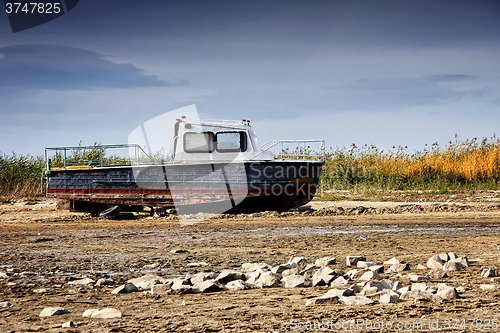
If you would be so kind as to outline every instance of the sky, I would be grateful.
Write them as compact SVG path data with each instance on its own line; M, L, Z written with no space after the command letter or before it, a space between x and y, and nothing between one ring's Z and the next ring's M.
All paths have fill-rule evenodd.
M141 0L82 0L69 12L51 22L13 34L5 11L0 13L0 153L42 155L44 147L125 143L132 129L148 120L177 108L195 103L201 118L216 119L250 119L262 143L274 139L325 139L328 147L373 144L382 149L389 149L393 146L408 146L411 151L436 142L445 144L450 140L490 137L500 133L500 2L477 0L364 0L301 0L247 1L189 0L179 1Z

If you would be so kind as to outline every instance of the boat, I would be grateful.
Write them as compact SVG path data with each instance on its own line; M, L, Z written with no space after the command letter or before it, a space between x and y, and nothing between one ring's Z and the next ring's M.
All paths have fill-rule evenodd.
M193 214L201 212L218 213L250 213L264 211L285 211L303 206L312 200L316 192L322 167L325 160L325 145L323 140L286 140L270 141L261 147L249 120L192 120L183 116L173 124L173 137L170 142L170 154L159 157L142 145L131 143L119 145L102 145L70 147L53 147L45 149L45 168L46 196L63 200L71 210L89 212L96 216L107 210L133 212L141 211L158 212L175 212L179 214ZM114 149L125 149L131 152L128 158L119 158L109 153Z

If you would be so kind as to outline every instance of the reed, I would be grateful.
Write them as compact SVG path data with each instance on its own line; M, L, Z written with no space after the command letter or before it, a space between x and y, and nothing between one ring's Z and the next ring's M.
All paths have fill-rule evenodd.
M32 197L41 195L41 178L44 165L43 157L36 157L29 155L21 155L13 154L9 156L0 153L0 195L4 201L17 197Z

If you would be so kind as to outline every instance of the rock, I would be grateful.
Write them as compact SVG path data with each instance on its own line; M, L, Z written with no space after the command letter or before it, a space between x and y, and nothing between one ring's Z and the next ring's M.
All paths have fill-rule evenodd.
M367 287L376 287L377 289L377 291L379 291L387 289L393 289L394 285L394 284L391 280L383 279L385 280L380 280L370 281L364 286Z
M92 315L94 313L100 310L96 309L88 309L83 312L82 317L86 317L90 318Z
M309 274L307 275L311 276L318 270L322 268L322 266L320 266L313 264L308 264L304 269L300 270L299 274L304 275Z
M323 258L319 258L315 261L315 265L320 266L324 266L335 265L336 263L336 258L334 257L321 257Z
M237 271L228 270L224 270L216 277L215 282L223 284L226 284L231 281L238 280L245 280L245 274Z
M75 326L73 321L69 321L64 323L60 326L63 328L70 328Z
M171 289L175 290L183 288L185 286L191 286L192 284L189 278L175 278L171 280L172 282Z
M400 299L399 295L386 293L387 294L382 294L379 299L379 303L385 304L392 303L396 303L400 301Z
M481 286L480 284L480 289L487 291L493 291L498 289L496 285L486 284L482 284Z
M152 295L165 295L170 293L171 288L171 284L156 284L152 286L151 291Z
M58 315L67 314L65 313L70 313L70 311L64 308L60 307L49 307L45 308L40 312L39 317L48 317Z
M446 272L456 271L460 271L464 269L466 266L461 263L460 261L454 260L450 260L444 264L443 270Z
M153 285L158 284L164 283L166 279L165 279L154 274L149 274L136 278L131 279L126 282L131 283L136 286L138 290L147 290L151 289Z
M251 285L255 285L257 282L260 276L263 272L255 271L254 272L248 273L246 276L246 283L250 284Z
M395 264L397 264L404 263L404 262L399 260L395 257L391 258L391 259L384 262L383 265L387 266L391 266Z
M409 265L405 263L397 263L392 265L391 265L389 269L389 272L397 272L397 273L409 270Z
M369 270L379 273L383 273L384 271L384 265L376 265L368 267Z
M126 284L120 286L111 291L112 294L129 293L138 291L138 289L134 284L130 283L126 283Z
M311 299L307 300L306 303L307 306L312 305L317 305L334 304L338 304L339 302L339 297L335 296L321 296Z
M456 289L454 287L448 286L445 284L440 284L439 286L436 294L445 300L450 300L455 299L458 297L458 293Z
M304 257L297 257L293 256L289 259L288 264L296 264L299 269L299 270L303 270L310 262L310 260Z
M343 277L344 276L340 276L338 277L332 281L330 286L333 288L342 288L348 285L349 283L350 282Z
M443 269L444 265L444 261L438 256L436 255L429 258L426 264L427 267L431 269Z
M349 305L353 305L357 306L362 305L369 305L374 303L375 302L366 297L362 296L350 296L348 297L340 297L339 300L343 303Z
M354 269L345 273L344 276L346 279L353 280L359 279L363 274L369 271L368 269Z
M468 257L464 256L465 257L460 257L456 259L455 260L463 265L464 267L468 267L469 266L469 262Z
M271 272L263 272L259 277L255 284L257 287L262 288L277 287L280 285L280 281L276 275Z
M442 298L436 295L429 292L419 290L416 290L412 291L408 291L401 294L400 297L401 300L409 300L413 299L419 301L425 301L429 302L440 303L442 300Z
M428 267L424 265L420 264L419 263L416 267L416 269L421 270L426 270Z
M327 266L324 266L317 271L316 272L312 277L312 285L315 286L321 286L328 285L331 281L335 279L336 275L337 275L336 272Z
M437 280L441 279L445 277L447 277L447 273L443 270L439 269L432 269L427 275L430 279Z
M0 279L6 279L10 276L8 274L4 272L0 272Z
M215 282L211 280L207 280L194 285L193 284L192 291L196 293L207 293L220 291L221 289Z
M450 259L447 253L442 253L436 256L441 260L441 261L446 262L450 260Z
M228 283L227 283L225 287L230 290L245 290L250 288L249 284L248 284L242 280L235 280Z
M409 280L413 282L425 281L429 280L429 277L427 276L420 275L414 274L410 274L407 276L411 279Z
M354 284L350 286L349 286L348 290L352 290L350 291L354 294L360 293L362 289L364 286L364 284Z
M266 263L243 263L241 267L241 271L244 273L248 273L258 271L266 271L270 269L269 265Z
M198 273L191 277L190 276L190 281L192 285L208 280L212 280L216 278L219 274L212 272L207 273L201 272L202 273Z
M143 269L147 270L151 270L156 268L159 267L160 264L158 263L154 263L150 264L147 264L143 266Z
M491 277L497 277L498 275L498 271L493 267L489 268L482 269L481 276L486 278Z
M429 287L424 283L413 283L410 289L412 291L428 291Z
M357 262L360 261L366 261L366 257L360 256L347 256L346 259L346 266L350 267L353 266L357 265Z
M356 263L356 267L359 268L369 268L369 267L377 265L377 263L373 262L363 261L359 261Z
M402 283L399 281L395 281L393 284L393 285L392 289L395 290L401 289L402 287Z
M170 253L176 254L185 253L189 253L189 251L184 249L173 249L169 251L171 252Z
M119 318L123 316L122 312L116 309L112 308L104 308L104 309L93 312L90 317L94 319L108 319Z
M293 267L295 268L288 269L282 272L281 274L282 278L283 278L290 275L299 274L299 271L297 267Z
M455 253L451 252L447 254L449 255L448 256L449 260L453 260L458 259L458 257Z
M41 294L45 293L54 292L54 289L50 288L40 288L38 289L33 289L33 292L36 293Z
M2 308L11 307L12 305L10 302L6 301L2 302L0 302L0 308Z
M381 278L381 277L377 272L373 271L367 271L361 276L357 279L364 281L376 280L380 280Z
M271 268L271 272L275 274L281 274L283 271L288 270L293 268L297 268L297 265L292 263L288 263L286 264L278 265Z
M76 280L68 282L69 285L87 285L95 283L93 282L95 281L89 278L84 278L82 279Z
M367 286L365 285L359 294L363 296L367 296L369 295L376 294L378 292L378 288L376 287L371 286Z
M187 267L204 267L208 266L208 263L204 262L196 262L194 263L187 263Z
M97 286L113 285L114 283L115 282L111 279L101 278L97 280L96 285Z
M350 296L354 295L353 291L349 289L338 289L334 288L327 291L323 296L334 296L341 297Z
M305 279L303 275L295 274L294 275L290 275L285 277L281 280L283 287L288 288L304 287Z

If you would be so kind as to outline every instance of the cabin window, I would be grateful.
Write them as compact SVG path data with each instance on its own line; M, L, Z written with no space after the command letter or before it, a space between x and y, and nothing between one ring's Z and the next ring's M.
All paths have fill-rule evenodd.
M245 132L220 132L216 134L216 148L218 152L241 152L246 151L247 147L247 137Z
M213 150L214 142L214 134L211 132L198 133L192 132L188 132L184 134L184 151L188 153L211 153L214 149Z

